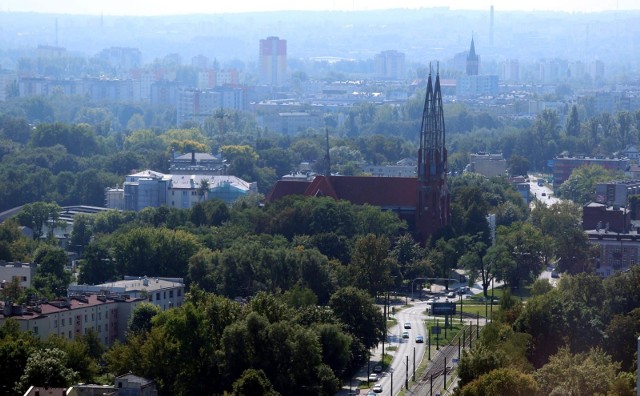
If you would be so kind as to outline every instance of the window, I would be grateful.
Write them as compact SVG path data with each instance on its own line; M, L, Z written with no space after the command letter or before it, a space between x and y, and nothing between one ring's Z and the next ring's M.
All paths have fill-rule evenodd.
M54 321L54 328L57 328L58 326L58 321L56 318Z
M72 339L72 331L69 331L68 334L69 339Z
M163 294L163 298L167 299L166 298L166 291L164 291Z
M95 319L95 315L93 312L91 315L92 321L96 320Z
M174 294L172 289L171 291L170 289L169 294L169 298L173 298L173 294Z
M98 319L101 320L102 318L101 312L98 312Z
M160 293L158 293L160 292L156 293L156 301L159 301L160 299Z
M37 336L38 332L38 328L36 325L33 329L34 334L36 334Z
M180 287L177 291L177 296L180 297L181 295L181 293L182 291Z

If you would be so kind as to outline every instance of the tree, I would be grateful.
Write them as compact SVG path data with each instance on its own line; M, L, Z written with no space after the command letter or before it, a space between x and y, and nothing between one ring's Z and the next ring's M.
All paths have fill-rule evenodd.
M91 230L92 218L88 215L80 214L74 215L73 226L69 242L71 249L79 253L82 253L84 249L89 243L91 239L92 235Z
M276 396L280 394L274 390L272 385L262 370L246 369L242 374L233 384L233 396Z
M78 278L78 282L82 284L99 284L115 280L117 277L115 263L110 254L107 245L109 240L103 240L95 241L88 246L84 252L84 257L80 262Z
M133 312L129 320L128 327L128 331L132 333L142 333L150 331L152 326L152 319L161 312L160 308L156 305L150 303L144 302L136 307Z
M548 395L556 394L583 395L607 394L611 383L616 379L616 374L620 367L618 363L612 362L611 357L599 349L593 349L586 353L571 354L568 348L561 348L558 353L552 356L547 364L537 371L534 375L540 387L541 394Z
M496 241L496 245L500 245L500 254L495 258L500 258L497 264L506 266L496 268L496 278L500 280L504 280L511 288L522 287L524 283L534 281L542 271L545 255L544 256L545 240L539 229L528 223L515 223L508 227L502 226L498 227ZM504 254L511 260L505 260Z
M383 336L384 322L383 316L379 309L374 305L374 301L365 291L352 287L346 287L336 291L329 301L329 305L338 319L344 324L347 331L355 336L368 350L381 341Z
M48 349L35 350L28 358L24 373L20 378L20 382L16 385L16 390L21 393L25 392L30 385L42 387L67 387L74 383L77 379L77 373L65 366L67 356L62 350L55 348L46 348Z
M524 157L514 154L513 154L507 162L508 169L509 175L514 176L527 176L529 169L530 164L529 160Z
M462 396L482 396L486 395L499 396L534 396L539 394L539 387L533 376L508 368L501 368L489 372L463 387L459 394Z
M575 137L579 136L581 127L578 113L577 106L573 105L570 110L569 115L566 122L566 135L568 136Z
M356 241L350 266L350 270L356 286L362 289L368 290L371 295L375 296L386 291L390 284L390 261L388 260L389 240L385 237L377 237L372 234L360 238Z
M573 170L570 176L557 190L558 195L566 199L570 199L579 204L583 205L594 199L595 187L596 183L614 179L619 179L623 178L623 174L607 170L598 165L583 165Z
M58 220L61 209L60 206L54 203L38 202L34 202L36 203L24 205L23 207L17 216L19 223L24 226L32 228L34 232L34 239L39 239L43 234L43 228L47 225L52 232L52 225Z

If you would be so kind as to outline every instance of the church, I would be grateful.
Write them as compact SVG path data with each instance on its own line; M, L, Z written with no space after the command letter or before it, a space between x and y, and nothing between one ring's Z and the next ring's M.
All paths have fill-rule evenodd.
M451 223L450 205L450 195L447 185L447 151L445 147L445 130L443 108L439 74L436 74L435 82L429 74L420 132L420 146L417 154L418 162L417 177L387 177L341 176L331 175L327 142L326 167L323 175L316 176L313 180L279 180L266 198L267 204L288 195L325 196L340 200L345 200L358 205L368 204L396 212L401 219L407 221L410 230L418 242L425 243L430 236Z

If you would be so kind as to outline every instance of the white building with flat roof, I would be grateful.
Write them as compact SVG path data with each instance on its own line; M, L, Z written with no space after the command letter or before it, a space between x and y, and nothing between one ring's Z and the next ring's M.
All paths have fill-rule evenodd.
M86 294L121 295L126 295L132 298L139 298L148 301L164 310L174 307L178 307L182 305L184 301L184 294L185 286L182 278L143 277L125 276L124 280L106 283L98 285L70 285L67 291L68 295Z

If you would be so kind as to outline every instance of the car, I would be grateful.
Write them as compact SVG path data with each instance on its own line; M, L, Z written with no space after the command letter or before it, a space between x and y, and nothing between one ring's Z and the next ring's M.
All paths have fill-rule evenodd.
M543 193L540 195L545 196L547 195L546 192L541 192Z
M383 389L381 383L380 385L379 383L374 385L373 390L376 393L382 393Z
M424 337L422 335L418 335L417 337L416 335L415 342L418 343L424 343Z
M409 337L409 333L408 331L404 331L402 334L402 338L408 339Z
M371 390L367 392L365 396L376 396L376 393L372 390Z
M375 373L371 373L369 376L369 381L372 382L377 382L378 380L379 379L377 374Z
M449 298L455 298L455 294L456 296L455 292L451 291L448 293L447 293L446 297Z
M380 365L376 365L375 367L374 365L373 372L376 373L381 373L382 371L382 366Z
M405 322L404 325L404 329L411 329L411 323L409 322Z

